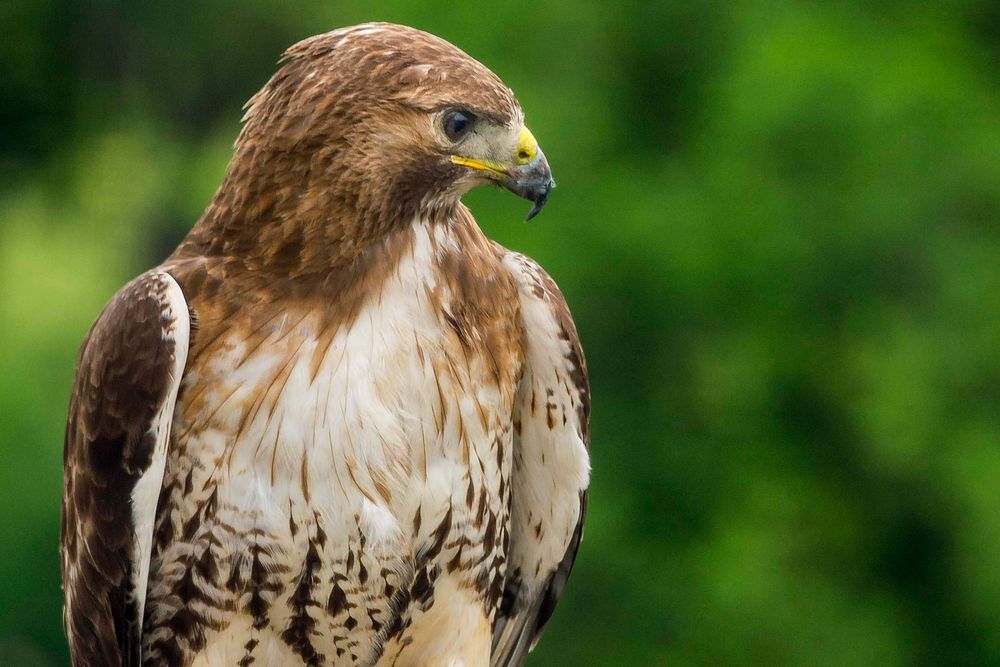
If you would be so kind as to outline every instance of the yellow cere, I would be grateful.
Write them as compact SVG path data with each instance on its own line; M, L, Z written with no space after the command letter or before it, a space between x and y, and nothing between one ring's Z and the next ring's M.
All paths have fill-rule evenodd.
M526 126L522 126L514 162L519 165L529 164L536 157L538 149L537 141L530 131Z
M522 127L513 159L513 165L525 165L534 160L538 152L538 147L536 139L526 127ZM451 161L456 164L483 171L488 171L503 176L506 172L508 165L501 164L493 161L460 156L451 156Z

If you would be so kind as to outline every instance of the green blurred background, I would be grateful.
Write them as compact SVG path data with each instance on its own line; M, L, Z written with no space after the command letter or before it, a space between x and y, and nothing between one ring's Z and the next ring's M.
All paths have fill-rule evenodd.
M593 388L593 488L585 542L567 592L530 665L899 665L1000 664L1000 29L1000 4L993 0L799 2L768 0L589 3L549 0L530 3L205 1L153 2L55 2L8 0L0 6L0 561L0 664L65 665L57 546L63 424L78 345L103 304L125 281L159 262L197 219L223 174L245 101L268 79L283 48L311 34L372 19L409 23L449 39L494 69L516 92L561 184L542 216L528 226L520 223L529 205L497 190L473 191L466 200L489 235L540 260L565 289L588 354Z

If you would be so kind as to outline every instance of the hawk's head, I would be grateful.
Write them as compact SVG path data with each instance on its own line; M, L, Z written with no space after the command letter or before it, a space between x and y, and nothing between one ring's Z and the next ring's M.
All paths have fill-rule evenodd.
M353 214L369 234L397 221L409 222L416 215L432 216L453 210L464 191L483 182L496 183L535 203L529 218L540 210L554 184L547 161L524 122L523 113L511 91L490 70L448 42L418 30L391 24L375 23L346 28L304 40L287 50L280 69L250 101L229 176L275 191L284 199L293 198L297 215L318 215L331 210Z

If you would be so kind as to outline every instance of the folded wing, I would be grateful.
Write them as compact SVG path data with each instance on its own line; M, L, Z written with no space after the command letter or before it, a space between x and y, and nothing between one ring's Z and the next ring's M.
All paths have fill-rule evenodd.
M564 298L553 281L532 259L507 251L503 261L519 285L526 356L525 367L514 409L514 450L511 486L511 522L506 584L499 611L494 622L492 667L521 665L537 641L560 596L572 567L581 540L589 480L589 423L590 400L586 366L578 336Z
M61 550L65 608L65 624L74 665L141 665L141 631L154 520L163 474L174 406L187 357L190 333L189 311L179 285L168 273L152 271L127 284L108 304L92 328L81 349L65 434Z

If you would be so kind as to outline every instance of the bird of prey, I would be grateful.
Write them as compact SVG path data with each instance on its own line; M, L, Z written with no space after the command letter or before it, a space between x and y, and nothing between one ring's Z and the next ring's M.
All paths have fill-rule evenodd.
M289 48L272 78L250 101L225 177L198 223L165 262L122 287L102 312L82 345L66 428L62 537L65 624L75 666L211 666L290 665L498 666L523 664L562 592L580 543L589 479L589 390L584 358L565 300L552 280L534 261L488 240L459 198L476 184L496 183L542 207L553 185L550 169L511 91L487 68L451 44L414 28L368 23L309 38Z

